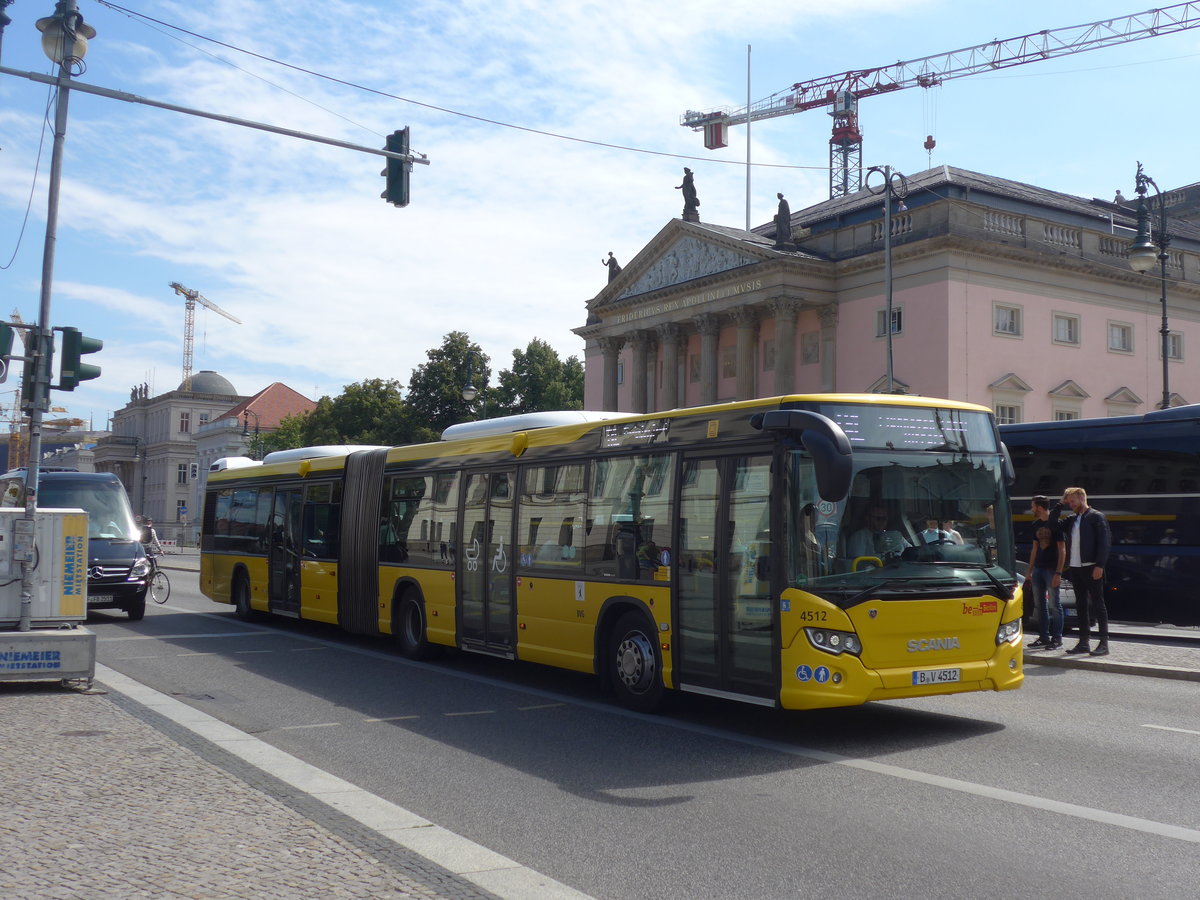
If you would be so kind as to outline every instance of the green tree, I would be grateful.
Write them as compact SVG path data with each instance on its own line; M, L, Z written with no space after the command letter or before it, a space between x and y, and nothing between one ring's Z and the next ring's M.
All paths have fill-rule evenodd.
M318 400L316 408L304 416L301 428L304 446L328 444L371 444L388 446L410 442L412 438L412 419L402 395L399 383L391 379L369 379L347 386L337 398L323 397Z
M283 418L276 430L260 435L262 456L274 451L297 448L306 446L305 433L305 426L309 413L305 412Z
M478 390L486 402L487 386L490 379L489 358L464 332L455 331L446 335L441 346L427 351L427 362L414 368L408 386L407 405L416 422L435 440L448 425L479 418L483 407L479 400L468 402L462 398L462 389L470 384ZM487 410L489 415L494 413L494 407Z
M510 414L555 410L582 409L583 399L583 366L577 357L571 356L564 361L547 342L534 337L524 350L514 350L512 368L499 373L499 386L496 392L499 407Z

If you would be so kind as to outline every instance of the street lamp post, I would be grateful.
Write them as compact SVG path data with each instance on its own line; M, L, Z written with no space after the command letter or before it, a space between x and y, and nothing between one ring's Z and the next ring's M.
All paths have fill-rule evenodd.
M892 319L894 314L893 295L892 246L893 200L899 200L901 209L905 209L903 202L908 195L908 183L904 175L888 166L876 167L869 168L867 175L869 191L873 194L884 194L884 221L883 225L884 257L886 359L886 393L896 393L894 377L893 352L893 326ZM870 183L870 176L876 173L882 174L883 182L877 187Z
M261 450L260 439L260 428L259 417L257 413L247 407L243 412L243 429L241 435L244 440L251 436L248 417L253 416L254 420L253 441L250 454L251 459L258 459Z
M1172 238L1166 231L1165 198L1153 179L1145 174L1139 160L1136 173L1137 211L1137 232L1128 254L1129 266L1136 272L1147 273L1157 260L1160 268L1161 315L1162 397L1160 408L1165 409L1171 407L1171 394L1169 386L1169 364L1170 334L1168 320L1167 293L1167 263L1169 258L1168 249ZM1157 204L1157 229L1152 226L1151 203L1146 197L1148 185L1154 187Z
M475 355L474 351L469 351L467 359L467 372L466 383L461 392L462 399L471 405L478 397L480 401L480 418L486 418L486 398L482 398L482 390L473 385L474 377L474 365ZM481 370L481 375L485 374Z

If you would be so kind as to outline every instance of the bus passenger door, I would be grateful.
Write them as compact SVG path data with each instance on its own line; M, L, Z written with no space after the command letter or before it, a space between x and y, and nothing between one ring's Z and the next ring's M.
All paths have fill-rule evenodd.
M297 615L300 609L302 492L298 489L282 489L275 491L269 529L268 558L268 599L270 612Z
M513 523L515 491L515 470L469 474L465 483L458 575L460 598L460 634L463 647L510 656L515 652L514 568Z
M678 574L676 644L680 685L704 692L774 700L779 690L774 655L774 606L770 590L769 564L772 556L770 522L771 454L683 459L676 541Z

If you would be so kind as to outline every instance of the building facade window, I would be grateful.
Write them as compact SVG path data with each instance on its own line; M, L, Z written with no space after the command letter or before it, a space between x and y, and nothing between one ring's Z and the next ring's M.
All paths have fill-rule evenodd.
M191 414L190 411L180 412L179 425L179 432L185 434L190 433Z
M1170 332L1168 335L1168 359L1173 360L1183 360L1183 335L1179 332ZM1161 358L1161 345L1159 352Z
M899 334L903 333L903 307L893 307L891 317L891 334ZM876 323L876 337L884 337L887 333L887 309L877 310Z
M1078 410L1056 408L1054 411L1054 419L1057 421L1065 421L1078 419L1082 416Z
M1078 316L1061 314L1055 314L1053 321L1053 341L1058 344L1073 345L1080 345L1080 320Z
M1111 352L1133 353L1133 326L1126 323L1108 322L1108 347Z
M1000 335L1020 337L1022 333L1022 312L1021 307L996 304L993 308L994 314L994 333Z
M210 419L210 415L209 411L199 412L198 419L198 427L202 428L209 423Z
M177 469L177 484L183 485L188 483L188 463L179 463Z
M187 511L186 500L181 499L176 501L176 521L181 522L186 519Z
M996 404L994 408L995 416L997 424L1001 425L1018 423L1022 421L1021 415L1022 411L1020 406L1016 404Z
M624 382L624 361L619 359L617 362L616 373L616 383L621 386Z

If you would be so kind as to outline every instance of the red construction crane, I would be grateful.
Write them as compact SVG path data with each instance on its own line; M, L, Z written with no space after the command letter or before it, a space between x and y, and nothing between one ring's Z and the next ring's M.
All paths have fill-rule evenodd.
M708 150L727 146L727 127L827 106L833 119L833 134L830 141L830 198L862 189L861 136L858 125L857 100L912 87L930 88L953 79L1200 27L1200 2L1188 2L1118 18L1039 32L885 66L855 70L800 83L740 109L689 110L682 115L680 125L703 131Z

